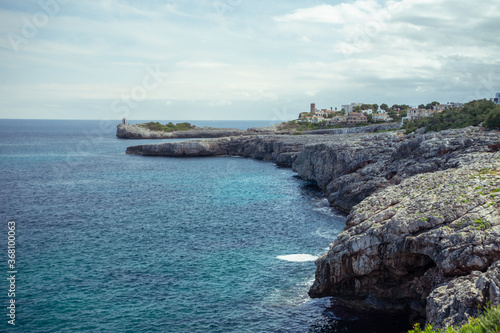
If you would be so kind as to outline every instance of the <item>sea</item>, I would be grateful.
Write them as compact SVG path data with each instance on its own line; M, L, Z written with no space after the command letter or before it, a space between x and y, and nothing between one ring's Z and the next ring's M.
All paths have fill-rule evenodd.
M125 155L127 146L179 140L127 140L115 138L117 121L101 120L10 120L0 120L0 225L1 235L0 332L369 332L399 332L394 323L381 318L368 318L337 307L333 298L312 299L306 294L314 279L316 258L326 253L329 245L343 228L346 216L332 209L316 185L298 178L291 169L278 167L272 162L234 157L174 158ZM189 121L198 126L245 128L271 125L270 121Z

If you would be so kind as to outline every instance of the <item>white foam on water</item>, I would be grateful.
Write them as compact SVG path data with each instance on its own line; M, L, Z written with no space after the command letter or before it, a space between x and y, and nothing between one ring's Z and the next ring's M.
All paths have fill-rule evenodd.
M314 261L319 257L308 254L291 254L289 255L282 255L275 257L278 259L293 262L301 262Z

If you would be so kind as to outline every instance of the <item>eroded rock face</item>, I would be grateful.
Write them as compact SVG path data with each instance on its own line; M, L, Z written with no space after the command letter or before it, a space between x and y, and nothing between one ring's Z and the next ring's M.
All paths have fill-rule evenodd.
M439 326L464 323L466 315L477 314L477 305L485 306L488 301L498 304L498 263L500 256L500 153L475 153L471 163L459 168L422 174L408 178L401 183L376 192L357 205L348 216L345 228L331 245L328 253L317 260L316 279L309 292L312 297L335 296L347 305L368 310L418 312L422 315L426 313L428 321Z
M467 317L476 317L480 314L480 310L488 301L493 305L500 305L500 261L495 261L486 272L474 271L468 275L456 278L445 284L439 286L433 290L427 299L427 307L426 312L428 321L434 323L439 323L438 326L441 327L460 324L467 320Z
M292 167L302 178L316 181L326 194L331 205L345 212L349 212L352 207L379 189L400 183L404 179L414 175L457 167L474 159L472 153L492 151L488 146L500 140L497 132L489 132L476 128L444 131L438 133L416 134L405 136L392 133L387 133L368 135L339 135L336 141L323 144L308 145L296 158Z
M299 152L303 150L304 146L308 144L333 140L331 136L302 135L298 136L290 135L253 135L251 136L228 137L210 140L197 140L167 143L151 144L128 147L126 151L127 154L135 154L147 156L164 156L187 157L216 156L228 155L239 156L272 161L276 162L278 165L290 167Z

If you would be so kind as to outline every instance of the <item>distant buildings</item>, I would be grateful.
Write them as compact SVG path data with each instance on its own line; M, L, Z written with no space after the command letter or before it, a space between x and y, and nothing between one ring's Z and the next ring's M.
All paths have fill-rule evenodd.
M299 114L298 120L300 121L316 123L321 122L327 122L331 125L338 124L348 124L367 123L369 119L374 122L389 122L394 120L388 113L394 112L401 113L401 106L396 105L391 109L378 110L378 112L370 108L371 104L358 103L353 103L342 105L342 111L333 111L333 108L327 109L316 109L316 103L310 103L310 112L303 112ZM446 104L436 104L434 105L428 104L426 108L407 108L407 116L402 118L402 121L407 120L416 120L427 117L433 114L442 112L448 109L455 108L460 108L464 106L464 103L449 102ZM496 104L500 104L500 92L491 100ZM361 110L362 107L366 110ZM403 107L406 109L406 105Z
M404 117L404 120L409 120L411 121L420 119L424 117L428 117L430 113L431 110L419 108L409 108L407 111L407 117Z
M451 107L456 108L463 107L464 105L464 103L449 102L448 105L451 105Z
M407 116L402 118L402 123L404 120L408 120L412 121L431 116L432 114L439 113L451 108L456 108L463 107L464 103L458 103L450 102L446 104L441 104L433 105L431 109L411 108L407 109Z
M495 97L491 99L489 99L495 103L495 104L500 105L500 92L499 92L497 93L496 93Z
M342 107L345 111L347 115L348 114L354 112L354 108L358 106L362 106L364 104L362 103L353 103L346 105L342 105Z
M440 112L453 107L451 104L437 104L432 106L432 110L436 112Z
M372 117L373 121L386 121L386 122L394 120L386 113L379 113L377 114L373 114Z
M343 111L334 111L333 108L327 109L322 109L318 110L315 103L310 103L310 112L303 112L299 114L298 121L303 122L317 123L320 122L328 122L329 125L344 124L368 123L368 117L370 114L374 121L392 121L393 119L386 114L388 113L374 113L373 109L368 109L357 112L353 111L358 107L362 107L363 103L350 103L352 104L342 106Z
M346 123L347 119L345 116L333 116L333 117L329 119L329 124L333 125L337 124Z
M366 123L367 123L368 119L368 118L365 114L356 112L352 112L348 114L347 120L347 124Z

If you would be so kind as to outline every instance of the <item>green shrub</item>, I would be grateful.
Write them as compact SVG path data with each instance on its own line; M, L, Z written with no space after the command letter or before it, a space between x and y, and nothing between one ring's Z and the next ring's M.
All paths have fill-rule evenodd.
M489 128L500 128L500 106L496 105L491 101L485 99L481 100L476 100L465 104L464 107L458 108L452 108L415 121L405 121L403 126L408 134L419 128L425 128L426 131L439 131L449 129L454 129L472 126L477 126L482 123Z
M496 306L486 310L477 318L470 318L468 323L460 327L449 327L445 329L434 329L432 325L427 325L424 330L421 329L419 324L416 324L412 330L408 331L408 333L500 333L500 306Z
M187 122L179 123L175 124L175 125L171 122L170 122L165 125L163 125L158 122L151 122L147 123L138 125L153 131L161 131L168 132L179 131L183 131L191 129L195 127L195 126Z
M500 129L500 108L496 108L491 111L486 119L484 124L485 126L486 127L490 129Z

